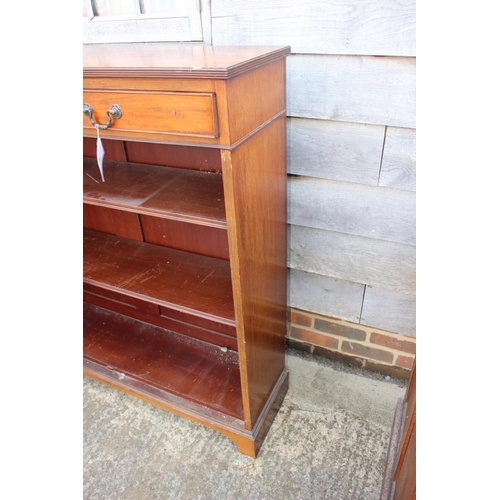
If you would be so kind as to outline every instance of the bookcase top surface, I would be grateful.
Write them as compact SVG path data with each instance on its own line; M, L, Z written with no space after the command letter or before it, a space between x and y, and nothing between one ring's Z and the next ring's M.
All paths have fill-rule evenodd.
M228 79L273 61L283 58L290 54L290 46L215 46L199 44L141 43L125 43L121 44L91 44L83 46L83 77L157 77L180 78L205 78Z

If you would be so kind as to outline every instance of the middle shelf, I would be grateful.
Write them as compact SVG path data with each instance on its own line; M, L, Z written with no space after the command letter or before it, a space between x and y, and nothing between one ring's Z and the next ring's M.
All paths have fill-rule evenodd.
M230 265L227 260L210 257L134 240L84 228L83 237L83 246L84 260L83 273L84 283L120 293L188 314L233 326L235 322Z

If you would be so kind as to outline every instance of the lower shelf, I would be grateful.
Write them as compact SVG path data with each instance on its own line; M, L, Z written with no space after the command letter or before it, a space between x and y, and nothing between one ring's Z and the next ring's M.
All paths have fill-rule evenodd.
M84 302L83 352L84 374L151 403L223 433L235 442L240 452L255 458L288 389L288 371L284 368L257 422L251 430L245 427L241 386L237 353L230 351L224 352L218 347L168 331L163 329Z
M159 397L169 398L173 395L215 411L243 420L243 414L240 375L237 354L230 350L223 352L219 347L169 331L88 303L84 303L84 358L88 365L104 374Z

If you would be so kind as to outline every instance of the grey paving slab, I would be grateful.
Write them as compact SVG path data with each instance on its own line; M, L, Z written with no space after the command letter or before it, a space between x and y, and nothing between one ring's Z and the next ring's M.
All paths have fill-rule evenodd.
M84 377L84 468L83 487L85 500L138 500L211 499L274 500L287 499L378 500L382 481L392 422L398 399L404 396L404 383L344 369L339 365L290 350L287 354L287 365L290 370L290 389L256 460L239 453L231 440L216 432L191 422Z

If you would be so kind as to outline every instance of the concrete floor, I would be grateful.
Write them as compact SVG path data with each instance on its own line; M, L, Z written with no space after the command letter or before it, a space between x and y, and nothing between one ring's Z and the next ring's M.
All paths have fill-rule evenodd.
M288 350L286 363L290 371L290 389L256 460L239 453L232 441L220 434L84 377L84 500L165 500L172 499L193 500L228 499L257 500L305 499L354 500L379 500L392 423L397 402L405 393L406 381L387 380L384 376L365 372L300 352Z

